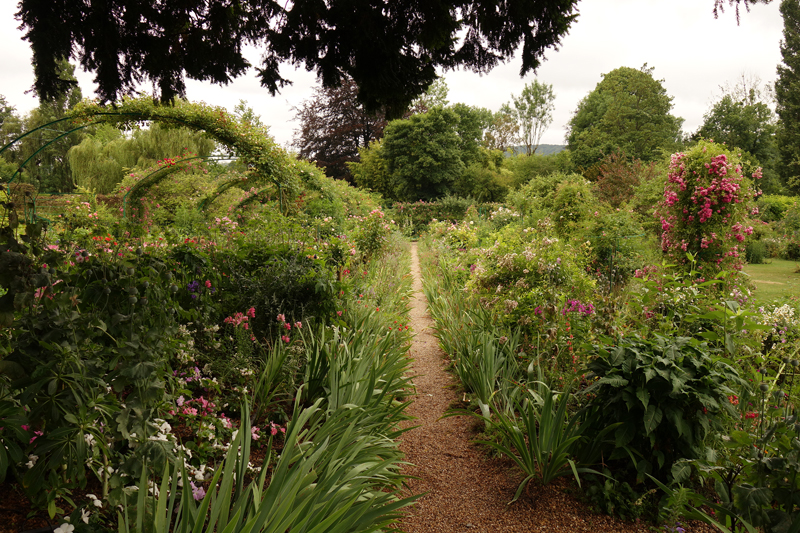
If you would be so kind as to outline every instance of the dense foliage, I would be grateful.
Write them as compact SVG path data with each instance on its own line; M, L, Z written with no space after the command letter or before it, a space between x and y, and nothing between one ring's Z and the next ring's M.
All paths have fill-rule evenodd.
M661 82L653 78L652 69L645 65L640 69L621 67L605 74L594 90L581 101L569 124L568 144L574 165L587 169L615 151L622 151L631 157L648 162L656 160L676 148L680 138L682 120L671 115L672 99L667 93Z
M781 0L780 9L784 23L783 39L781 46L782 64L778 65L778 77L775 84L776 111L782 126L779 131L778 138L778 146L781 164L779 172L784 184L796 193L800 191L800 149L800 107L796 97L796 89L800 75L800 8L797 3L790 0Z
M566 475L575 478L595 507L626 518L667 521L663 529L677 531L676 520L699 519L726 531L742 530L788 531L799 523L796 430L800 336L798 298L757 305L749 279L735 268L752 243L769 244L770 254L792 249L797 207L791 198L765 197L761 214L751 203L755 192L734 154L720 146L704 140L686 152L673 155L667 176L666 163L646 166L618 155L605 160L599 180L590 184L582 176L559 173L535 176L508 196L508 206L497 206L486 220L468 213L462 221L429 224L423 255L425 288L440 341L464 390L466 400L456 409L480 418L485 430L478 440L513 461L521 471L515 499L532 494L526 487ZM694 249L689 236L663 249L644 226L660 199L659 218L700 242ZM721 248L708 254L701 233L711 231ZM607 203L618 190L634 191L632 202ZM668 232L664 242L672 243L677 232Z
M346 163L359 161L359 149L367 147L373 141L381 138L387 122L382 113L367 113L357 101L358 89L353 80L345 80L339 88L317 88L313 96L296 109L296 118L300 124L299 130L295 132L293 144L299 151L299 156L314 162L325 170L327 175L336 179L345 179L352 182L351 173Z

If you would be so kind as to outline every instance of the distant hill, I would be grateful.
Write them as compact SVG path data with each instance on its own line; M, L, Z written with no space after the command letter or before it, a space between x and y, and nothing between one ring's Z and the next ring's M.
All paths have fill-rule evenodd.
M540 144L537 149L536 152L537 155L547 155L554 154L566 149L566 145ZM525 154L526 152L526 146L516 146L512 148L514 155Z

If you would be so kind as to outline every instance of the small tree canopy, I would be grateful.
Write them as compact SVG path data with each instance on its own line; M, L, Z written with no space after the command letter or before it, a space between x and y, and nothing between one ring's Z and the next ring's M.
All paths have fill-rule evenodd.
M656 159L676 148L681 136L682 120L671 115L672 97L668 95L661 82L653 78L651 69L645 65L640 69L621 67L604 75L602 80L579 104L575 114L570 121L567 140L574 164L579 167L588 168L615 151L624 151L628 156L648 162Z
M296 130L293 145L299 149L299 155L304 158L313 161L323 168L328 176L338 179L352 180L352 175L346 163L359 161L359 149L368 147L371 142L380 138L386 125L384 114L367 112L357 100L358 88L354 81L346 80L339 88L330 88L318 87L311 99L304 101L301 107L294 109L301 128Z

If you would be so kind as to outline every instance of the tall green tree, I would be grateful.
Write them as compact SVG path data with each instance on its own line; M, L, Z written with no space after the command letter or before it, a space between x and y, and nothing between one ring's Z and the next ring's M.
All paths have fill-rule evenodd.
M760 187L768 193L778 193L781 187L775 178L774 170L777 153L775 140L776 122L774 114L767 104L757 98L758 91L751 87L748 95L743 98L733 92L723 95L704 116L704 122L693 137L696 141L701 138L712 139L716 142L725 144L729 149L743 151L742 158L751 167L763 167L763 177Z
M572 155L572 162L578 167L588 169L613 152L620 151L632 158L650 162L675 149L681 139L681 127L683 120L670 114L672 107L672 97L668 95L660 80L653 79L651 68L646 65L639 69L621 67L603 75L603 79L596 86L580 103L568 125L567 143Z
M515 146L519 138L519 125L514 117L513 110L505 103L498 112L493 114L492 120L485 132L483 146L491 150L499 150L504 152Z
M5 147L7 143L17 136L18 132L21 130L20 119L17 114L15 107L10 105L4 95L0 95L0 148ZM17 167L12 161L14 157L12 152L7 153L3 152L0 156L0 182L6 181L16 171Z
M460 154L461 140L456 129L460 117L451 109L435 107L427 113L413 116L406 120L394 120L385 129L382 150L391 179L394 198L407 201L430 200L443 196L451 192L454 184L463 173L465 166Z
M775 85L776 111L780 119L780 126L778 134L778 148L780 156L779 174L786 186L796 194L800 194L800 3L796 0L781 0L780 9L784 23L783 39L780 47L783 64L777 66L778 76Z
M553 120L552 116L555 96L551 85L534 80L531 84L526 84L518 97L512 95L513 106L512 113L519 127L520 139L526 148L526 152L528 156L535 154L542 136Z
M478 160L480 156L480 149L483 139L484 133L490 124L492 117L491 111L485 108L481 108L461 103L457 103L449 107L458 117L458 121L454 126L460 140L460 146L461 158L466 166Z

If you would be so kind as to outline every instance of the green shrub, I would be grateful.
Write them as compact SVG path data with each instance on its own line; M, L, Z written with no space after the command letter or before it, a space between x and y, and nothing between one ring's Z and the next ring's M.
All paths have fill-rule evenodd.
M582 239L590 242L592 250L590 269L605 282L603 287L607 288L613 285L623 284L639 269L652 262L644 228L638 223L637 218L632 211L625 210L607 211L596 212L588 217Z
M769 222L774 222L782 220L785 214L796 202L798 198L782 195L762 195L756 200L756 205L758 209L758 216L762 221Z
M795 201L784 213L782 218L776 225L776 229L777 231L786 235L797 235L800 230L800 202Z
M583 177L577 174L568 174L561 172L556 172L550 175L534 176L527 183L518 189L509 193L506 200L509 205L513 207L522 214L526 216L536 211L549 211L553 209L553 201L555 193L559 186L563 183L570 180L574 181L583 180Z
M231 315L254 306L257 312L255 318L251 319L251 327L256 338L273 337L279 325L275 318L282 313L290 323L301 320L308 315L326 317L335 309L336 283L333 272L327 268L324 259L309 257L300 250L288 246L276 245L267 246L247 245L240 248L237 252L220 256L217 261L220 269L226 274L222 288L223 301L222 316Z
M426 202L422 201L411 203L396 202L393 206L394 217L406 235L419 235L434 220L456 223L462 221L467 215L470 209L474 209L477 213L478 218L488 218L491 209L496 208L496 204L476 202L474 199L448 195L433 202Z
M787 243L785 250L783 254L786 259L795 261L800 260L800 241L794 240Z
M468 166L464 171L461 177L454 186L456 193L460 196L473 198L480 202L498 202L504 199L508 191L508 187L504 182L502 174L494 169L478 163L475 163Z
M663 480L671 478L672 465L681 458L694 459L706 457L710 450L705 441L710 432L723 429L722 417L726 414L734 417L737 413L727 398L734 393L730 386L743 383L736 370L721 360L713 360L708 345L686 337L667 338L656 335L652 340L630 337L621 339L615 347L596 347L596 357L588 366L590 380L597 379L585 392L591 404L599 409L601 415L594 429L598 434L611 423L623 423L615 431L614 449L609 451L608 459L629 466L641 482L647 473Z
M750 264L763 264L767 255L767 248L764 241L753 241L746 244L746 261Z
M571 172L573 168L570 159L570 155L568 150L563 150L555 154L550 154L546 155L536 154L529 156L520 154L516 156L505 159L505 166L512 172L514 186L519 187L527 183L535 178L545 178L554 174Z
M560 184L552 196L552 218L557 232L561 237L566 237L580 227L597 205L597 201L591 189L590 183L583 178L568 178Z

